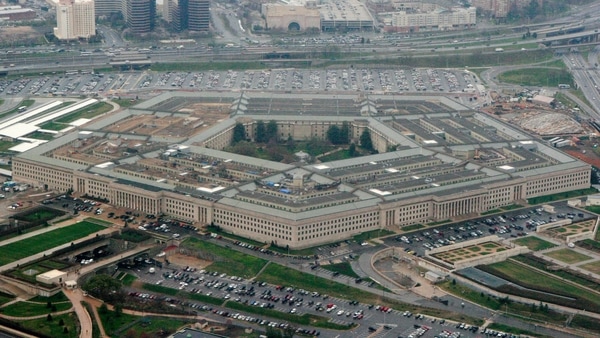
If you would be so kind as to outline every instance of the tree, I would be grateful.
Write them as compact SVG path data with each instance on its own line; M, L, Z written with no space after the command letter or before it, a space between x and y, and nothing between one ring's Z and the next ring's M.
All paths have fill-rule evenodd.
M51 308L52 306L52 305L51 301L48 301L46 305L46 308Z
M115 316L116 317L121 317L121 316L123 312L123 306L119 303L114 306Z
M258 143L265 143L269 140L268 139L266 131L266 127L263 121L259 120L256 124L256 130L255 141Z
M67 334L69 331L67 326L64 326L63 331L64 334Z
M327 131L327 138L329 142L336 145L341 143L340 140L340 130L338 126L336 125L330 125Z
M356 145L353 143L351 143L349 147L348 152L350 157L355 157L357 154L356 149Z
M51 314L48 314L47 317L47 321L49 321L49 322L53 320L53 318Z
M374 150L373 146L370 132L368 129L364 129L360 137L360 143L361 147L367 150L372 152Z
M278 126L276 121L275 120L271 120L267 125L266 130L267 142L269 141L273 141L277 142L278 140Z
M120 281L113 278L109 275L105 274L98 274L90 279L90 280L83 285L82 289L86 291L90 294L105 301L109 301L113 299L122 299L120 294L122 285Z
M540 11L538 0L531 0L525 10L526 14L529 19L533 19L534 18L539 14L539 9Z
M99 313L102 314L106 314L108 313L108 309L106 303L102 303L98 310Z
M348 122L343 122L341 127L340 130L340 138L341 144L348 144L350 139L350 130Z
M244 125L240 123L236 123L233 130L232 144L235 144L246 139L246 136L245 129Z
M64 321L62 317L59 321L59 326L64 326Z

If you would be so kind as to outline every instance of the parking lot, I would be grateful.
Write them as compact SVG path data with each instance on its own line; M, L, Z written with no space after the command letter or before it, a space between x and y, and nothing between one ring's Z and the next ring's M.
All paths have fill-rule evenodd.
M198 90L216 90L239 89L256 90L347 91L396 92L441 92L452 93L475 92L474 86L477 80L472 73L454 70L426 69L386 69L349 67L337 69L319 70L295 69L254 70L238 71L170 72L137 71L122 73L93 74L89 72L71 71L59 74L0 81L0 96L28 95L37 96L106 95L122 92L128 93L155 90L171 90L175 89Z
M151 274L149 268L155 266L150 258L138 258L138 265L122 271L137 275L142 282L163 286L195 294L213 297L228 302L237 302L252 306L300 315L307 313L329 318L330 322L343 325L355 323L360 325L347 334L363 337L407 337L411 335L429 337L437 336L456 337L472 337L481 336L483 329L463 323L449 322L441 318L436 318L405 311L399 311L374 304L365 304L355 301L336 298L309 290L297 289L291 286L271 285L257 279L247 280L237 276L231 276L206 269L170 265L156 268ZM207 304L190 299L181 299L159 295L148 291L131 289L129 296L142 302L158 299L178 307L184 307L200 314L214 315L233 319L240 325L254 325L284 328L288 326L294 327L298 333L308 333L325 337L336 337L340 332L299 327L295 324L250 313L245 313L225 307Z
M550 204L555 207L555 213L550 213L539 207L527 208L514 210L457 223L452 223L410 232L406 234L386 238L385 242L389 245L403 247L405 251L421 257L428 250L493 234L503 238L518 238L535 232L537 226L563 219L569 218L576 222L597 218L596 216L581 210L570 207L564 202Z

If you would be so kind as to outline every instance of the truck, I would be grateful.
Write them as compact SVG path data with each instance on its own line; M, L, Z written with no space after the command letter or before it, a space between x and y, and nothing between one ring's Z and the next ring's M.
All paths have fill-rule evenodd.
M504 49L502 48L497 48L496 47L495 52L504 52Z

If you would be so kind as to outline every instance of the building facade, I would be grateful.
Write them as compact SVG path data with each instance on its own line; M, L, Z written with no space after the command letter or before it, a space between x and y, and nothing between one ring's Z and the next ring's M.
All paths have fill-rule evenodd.
M131 32L135 34L148 33L154 30L156 17L156 0L125 0L126 8L124 15L127 25Z
M219 101L231 108L234 115L191 137L183 143L172 144L152 141L144 135L129 133L121 137L109 129L122 120L148 119L148 114L164 120L167 109L179 110L186 104L200 105L204 97L193 97L191 93L166 93L131 110L119 111L88 126L90 130L69 133L13 157L13 180L41 188L58 191L72 190L76 193L108 199L112 205L150 214L160 214L201 225L214 224L226 231L264 243L300 248L346 239L363 232L380 229L390 229L478 214L524 201L529 198L590 187L590 166L530 137L526 134L484 114L466 111L446 100L416 101L424 98L378 96L366 98L339 94L334 97L323 95L298 96L258 93L218 93L214 98L203 92L209 102ZM222 150L232 142L234 126L242 124L250 141L255 138L257 121L272 121L277 121L277 135L283 139L304 140L325 137L330 126L347 126L351 141L356 141L364 130L369 130L378 154L323 163L279 163L226 152ZM363 117L357 102L372 102L378 103L378 109L399 105L419 113L393 116ZM306 115L282 114L296 104L304 107ZM347 115L320 116L319 111L332 112L336 109ZM268 102L269 115L250 115L250 111L263 111ZM235 109L246 109L242 117L235 116ZM433 113L423 113L424 106ZM311 106L316 115L309 115Z
M95 35L95 9L93 0L78 0L74 1L64 0L57 5L57 27L54 28L54 35L61 40L70 40L82 38L89 38Z

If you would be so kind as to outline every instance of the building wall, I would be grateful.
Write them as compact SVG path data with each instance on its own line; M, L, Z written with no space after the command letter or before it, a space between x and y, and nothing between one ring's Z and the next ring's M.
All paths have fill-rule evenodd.
M128 26L132 33L147 33L152 31L155 27L156 13L156 0L126 0L126 12L124 16Z
M121 12L123 4L122 5L123 0L94 0L95 11L95 15L98 16L110 15L112 13Z
M275 29L288 30L289 25L293 22L297 23L302 31L312 28L316 28L319 29L321 21L321 17L318 9L314 8L308 8L301 6L293 6L273 4L265 4L262 10L265 15L267 27L269 29Z
M454 8L450 11L438 11L423 13L411 13L404 11L400 11L392 15L392 26L397 27L409 27L445 29L450 29L462 26L474 26L476 23L476 7L471 7L469 8Z
M188 8L187 28L191 31L208 31L210 23L210 2L207 0L189 0Z
M63 40L69 40L81 38L89 38L95 35L95 7L93 0L80 0L76 1L62 1L57 6L57 27L54 28L54 33L57 38Z

